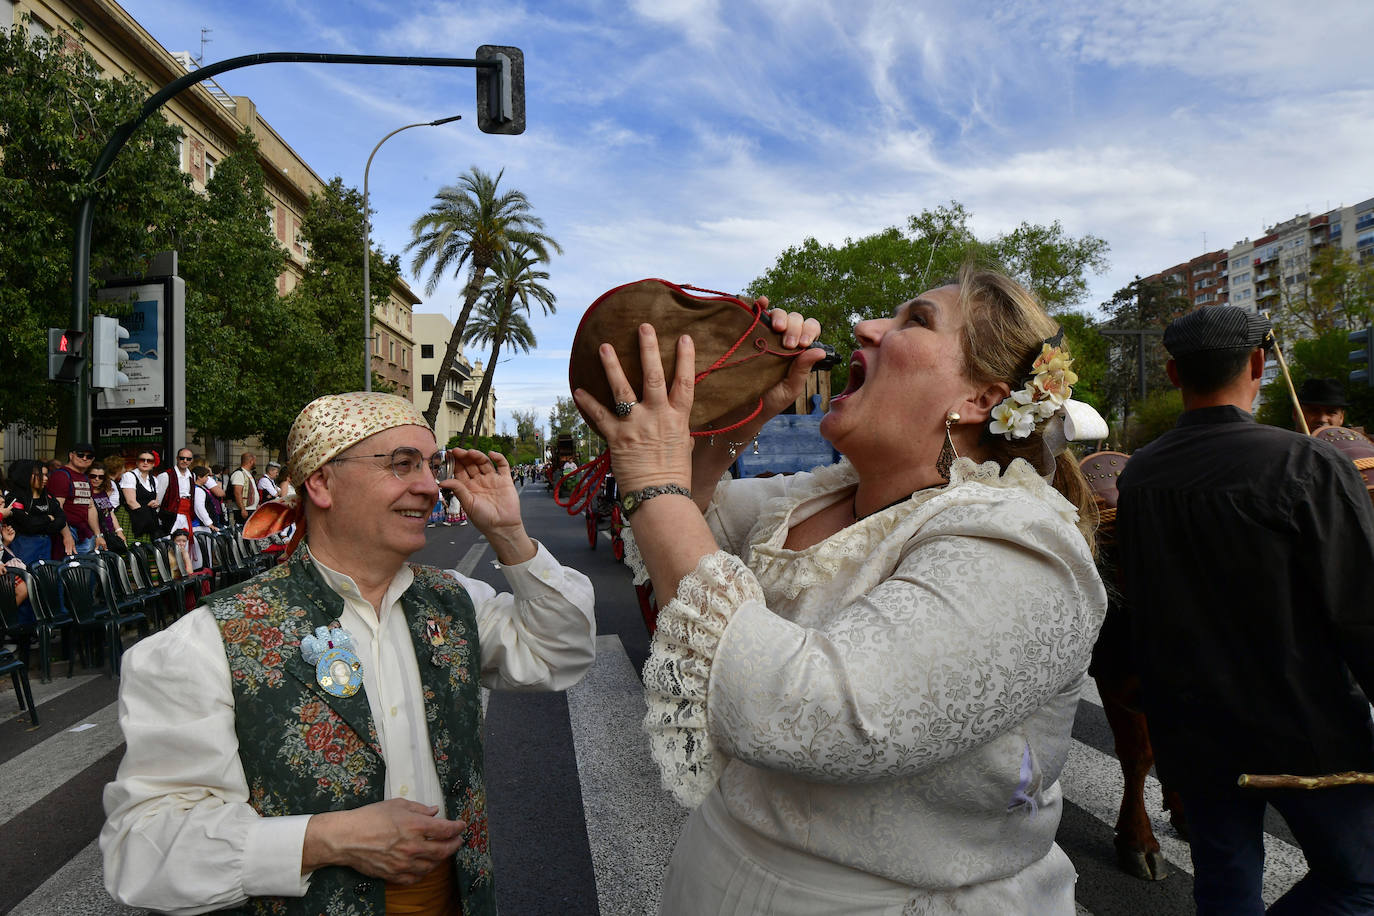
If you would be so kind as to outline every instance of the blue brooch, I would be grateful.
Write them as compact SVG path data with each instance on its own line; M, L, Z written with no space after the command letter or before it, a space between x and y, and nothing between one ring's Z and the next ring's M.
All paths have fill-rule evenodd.
M300 648L303 661L316 667L317 682L323 690L335 697L350 697L356 694L363 682L361 662L353 648L352 636L342 627L321 627L315 629L314 635L304 637L301 641Z

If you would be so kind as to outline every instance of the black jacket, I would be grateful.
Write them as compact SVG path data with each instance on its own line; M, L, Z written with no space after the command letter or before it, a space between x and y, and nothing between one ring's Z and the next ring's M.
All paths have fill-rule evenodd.
M1117 535L1136 664L1142 679L1145 708L1161 778L1184 791L1226 791L1241 773L1313 775L1351 770L1374 770L1374 732L1367 695L1374 695L1374 507L1352 462L1324 441L1256 423L1249 413L1228 406L1185 412L1177 427L1132 456L1119 481Z

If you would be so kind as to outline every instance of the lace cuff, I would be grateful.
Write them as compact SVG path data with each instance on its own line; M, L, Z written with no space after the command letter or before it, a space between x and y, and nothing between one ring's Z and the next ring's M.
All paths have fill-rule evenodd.
M741 560L722 550L702 558L696 569L681 580L675 598L661 609L643 676L648 710L643 723L664 786L685 807L696 807L714 787L726 762L709 735L707 698L711 665L720 640L735 610L746 601L763 601L762 589Z

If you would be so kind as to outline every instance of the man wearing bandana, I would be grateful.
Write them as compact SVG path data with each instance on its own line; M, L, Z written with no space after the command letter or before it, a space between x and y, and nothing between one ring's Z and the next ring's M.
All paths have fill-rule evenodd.
M524 530L508 464L499 454L438 450L432 431L411 402L383 393L322 396L303 409L288 437L288 472L299 485L296 499L266 505L252 517L245 536L262 537L296 524L287 563L209 599L169 629L137 644L125 655L119 715L127 746L116 780L105 789L106 824L100 837L107 889L119 902L162 912L421 913L495 916L496 908L486 821L479 688L562 691L580 679L595 657L593 590L585 576L560 564ZM425 544L426 518L441 489L455 494L500 561L511 590L506 594L454 572L406 563Z

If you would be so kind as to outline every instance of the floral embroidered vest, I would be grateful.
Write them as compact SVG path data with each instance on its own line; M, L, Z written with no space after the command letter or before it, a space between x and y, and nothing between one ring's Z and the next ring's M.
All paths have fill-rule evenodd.
M231 590L212 595L207 603L220 628L231 673L239 751L253 808L264 816L300 815L355 808L384 800L384 762L364 689L348 698L334 698L317 685L315 668L301 659L300 639L339 618L344 601L325 584L307 551L301 549L286 563ZM496 904L488 839L481 731L478 633L474 607L464 587L436 568L413 565L414 581L400 599L414 641L434 762L445 797L446 815L467 822L464 841L454 861L464 916L496 916ZM234 912L342 916L381 916L385 910L385 882L345 867L325 867L314 872L305 898L256 897ZM438 621L445 643L434 647L426 631L429 620Z

